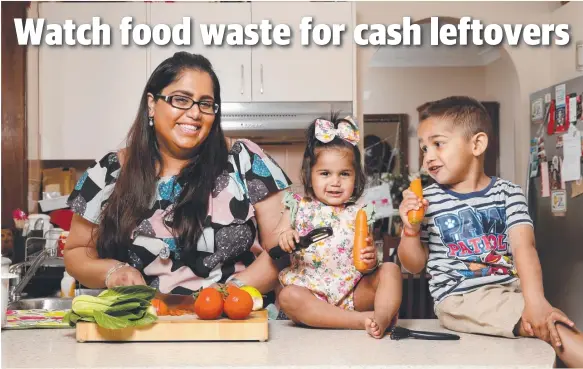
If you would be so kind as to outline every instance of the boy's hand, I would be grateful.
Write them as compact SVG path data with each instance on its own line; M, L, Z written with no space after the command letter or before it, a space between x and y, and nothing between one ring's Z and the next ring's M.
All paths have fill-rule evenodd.
M284 231L280 234L279 239L279 245L285 252L289 253L293 252L296 248L296 242L299 242L299 233L293 229L288 230Z
M548 301L543 298L542 300L535 302L526 302L524 311L522 315L523 327L528 334L535 336L558 347L561 343L556 326L553 324L557 321L562 322L571 327L575 324L565 316L566 315L559 310L552 307Z
M377 256L376 249L372 243L372 239L370 236L366 239L368 246L362 250L361 251L361 260L365 262L368 266L370 270L376 267L377 261Z
M408 189L403 192L403 200L399 207L399 213L403 223L404 227L416 233L420 230L420 224L415 225L411 225L408 219L408 212L412 210L417 210L423 207L425 211L430 203L425 199L421 200L411 191Z

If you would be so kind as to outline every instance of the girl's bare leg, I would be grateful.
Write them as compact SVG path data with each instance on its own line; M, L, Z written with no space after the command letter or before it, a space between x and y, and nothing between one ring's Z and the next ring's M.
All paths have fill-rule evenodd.
M303 324L311 327L320 328L353 329L365 329L365 320L373 318L373 312L350 311L333 305L319 299L315 296L306 288L292 285L284 287L279 294L278 298L280 306L287 316L297 324Z
M386 330L397 315L401 303L402 293L402 283L400 267L393 263L384 263L373 273L364 277L359 283L355 292L355 306L356 310L370 309L370 302L374 300L374 316L365 320L365 328L370 335L375 338L382 338Z
M583 333L576 329L567 327L557 322L556 326L562 344L558 348L553 345L554 348L557 355L564 364L571 368L583 367Z

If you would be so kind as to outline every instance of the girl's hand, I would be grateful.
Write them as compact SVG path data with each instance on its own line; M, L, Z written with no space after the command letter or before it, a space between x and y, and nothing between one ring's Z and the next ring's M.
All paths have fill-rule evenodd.
M400 205L399 210L399 214L402 220L404 227L410 230L414 233L419 232L421 226L420 224L414 225L410 225L408 218L408 212L412 210L417 210L424 206L426 212L429 202L425 199L421 200L411 191L408 189L403 192L403 200Z
M361 260L365 262L369 267L369 269L374 269L372 268L376 267L377 261L377 254L376 249L372 244L372 239L371 237L367 237L367 242L368 246L361 251Z
M279 241L279 245L285 252L289 253L293 252L296 248L296 242L299 242L299 233L293 229L288 230L284 231L280 234Z
M111 288L120 286L147 285L141 273L136 269L130 266L124 266L111 274L108 279L106 284L106 288Z

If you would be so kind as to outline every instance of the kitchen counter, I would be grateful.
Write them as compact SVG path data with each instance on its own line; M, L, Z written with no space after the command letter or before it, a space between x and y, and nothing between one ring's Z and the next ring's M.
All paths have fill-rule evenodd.
M75 331L70 329L52 330L5 330L1 332L2 348L2 368L77 368L84 367L133 368L140 367L151 368L202 367L225 368L296 368L309 367L313 369L352 368L403 368L448 366L448 367L487 366L498 368L551 368L556 354L549 345L537 339L510 339L461 334L461 341L425 341L410 339L394 341L387 337L381 340L372 339L363 331L309 329L297 327L288 321L269 321L269 342L223 342L219 343L185 342L145 343L76 343ZM420 330L445 331L436 320L400 320L399 326Z

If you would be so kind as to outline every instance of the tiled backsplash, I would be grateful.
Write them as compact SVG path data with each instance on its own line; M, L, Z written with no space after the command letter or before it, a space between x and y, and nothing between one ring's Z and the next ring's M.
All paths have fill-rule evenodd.
M28 212L33 214L41 210L38 207L38 202L41 198L42 174L42 169L61 167L72 167L76 169L77 180L93 161L88 160L54 161L29 160L28 200ZM302 188L300 176L301 165L305 144L291 144L289 145L260 145L284 170L293 183L292 188L302 194Z

